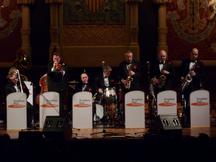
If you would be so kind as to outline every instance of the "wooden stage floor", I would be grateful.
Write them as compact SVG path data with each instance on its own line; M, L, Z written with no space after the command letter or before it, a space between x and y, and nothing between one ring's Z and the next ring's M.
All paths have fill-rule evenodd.
M93 129L72 129L72 132L71 139L92 139L111 138L143 138L144 135L149 134L149 130L148 128L144 129L140 129L116 128L104 128L106 129L100 128L95 128ZM215 137L216 137L216 128L204 127L199 127L195 128L183 128L182 131L182 136L188 136L197 137L201 134L205 134L209 136L210 138ZM28 132L33 134L34 133L42 132L43 131L38 129L34 130L6 130L2 129L1 131L0 129L0 135L8 134L11 139L18 139L19 137L19 132Z

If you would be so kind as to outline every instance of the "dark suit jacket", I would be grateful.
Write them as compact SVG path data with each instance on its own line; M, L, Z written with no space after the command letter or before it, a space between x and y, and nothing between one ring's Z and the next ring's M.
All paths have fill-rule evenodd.
M5 86L4 91L5 97L9 94L17 91L16 90L14 87L14 83L13 83L9 80L7 80L7 82ZM23 92L25 93L27 97L29 96L29 92L27 88L23 82L22 84ZM20 88L20 86L18 85L19 90Z
M14 85L9 79L5 87L5 97L9 94L15 92L16 92L16 88L15 90Z
M162 75L166 75L164 76L166 77L165 84L160 91L162 90L166 90L173 89L175 78L174 67L173 68L173 63L169 61L166 61L163 67L163 69L169 72L169 74L162 74L159 67L160 62L158 61L157 61L153 63L150 70L150 75L152 79L154 77L158 78Z
M202 61L198 60L197 61L195 64L194 70L196 74L196 75L192 77L192 81L189 86L188 89L190 89L190 91L202 88L203 87L204 73L204 65ZM182 61L180 68L180 75L181 77L185 77L189 72L189 66L191 61L190 59L186 59Z
M52 71L53 63L50 63L48 66L47 78L48 80L48 91L52 91L61 92L65 90L67 85L67 76L68 78L67 69L68 69L66 65L63 62L62 65L63 70L65 70L65 74L63 76L62 72L54 71Z
M136 90L140 89L140 64L134 59L133 58L131 65L132 63L132 71L136 72L134 73L136 74L132 76L132 80L130 89L127 91ZM124 80L127 79L128 75L128 72L127 67L128 63L125 61L124 61L120 63L118 69L118 81L119 79L120 83L123 78ZM122 85L123 87L124 90L124 85Z
M95 88L94 86L95 91L98 91L99 88L103 89L107 88L106 87L104 83L104 78L102 73L101 76L100 74L97 78L96 76L95 83ZM108 77L109 83L109 87L114 87L114 80L112 76L110 76Z
M82 83L80 83L76 85L75 88L75 92L85 91L92 92L93 94L93 89L91 85L89 83L85 85L87 86L85 88L83 91L84 84Z

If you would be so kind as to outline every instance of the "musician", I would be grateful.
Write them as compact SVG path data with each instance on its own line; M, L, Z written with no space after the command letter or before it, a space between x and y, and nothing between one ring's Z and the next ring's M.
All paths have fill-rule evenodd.
M48 64L47 79L48 87L48 91L54 91L59 93L60 95L60 115L63 115L64 111L64 106L66 103L65 104L67 81L67 67L65 63L63 62L62 57L57 48L54 48L52 52L52 61Z
M28 89L23 82L24 81L20 81L18 77L18 69L15 67L11 67L8 72L7 77L7 82L4 89L5 98L6 100L7 95L11 93L18 92L22 92L22 89L25 94L26 92L26 97L30 96L29 95L29 93ZM27 126L28 128L32 128L32 122L33 112L33 108L30 103L27 102Z
M117 101L116 94L115 86L113 77L111 75L112 68L110 66L103 63L103 68L102 66L103 71L95 80L95 88L96 94L94 95L95 97L95 102L96 102L103 105L105 108L105 114L102 120L102 122L106 123L107 124L113 124L116 112L117 111L116 104ZM106 92L110 92L110 96L107 96Z
M124 92L133 91L131 90L136 90L140 89L140 66L138 62L134 57L133 53L131 51L127 51L124 55L125 56L125 60L120 63L118 68L119 74L118 72L119 77L119 81L123 84L122 85Z
M101 94L103 93L105 88L114 87L114 80L112 76L111 75L112 68L108 65L104 65L103 67L103 71L101 75L100 73L100 75L96 77L95 82L95 88L96 92Z
M89 82L89 77L87 73L85 72L83 72L80 76L80 78L81 82L76 85L75 88L75 92L86 91L92 92L93 89L91 84Z
M158 52L158 56L156 61L150 65L150 81L149 85L150 103L151 111L150 115L151 114L153 118L152 118L153 120L155 116L157 116L157 94L162 91L167 90L173 89L174 75L174 69L173 64L172 62L168 60L168 56L166 51L165 50L161 50Z
M203 62L199 60L199 51L197 48L193 48L191 52L190 53L190 58L184 59L181 64L180 69L181 88L181 91L183 103L183 126L186 127L190 127L190 113L189 100L189 96L192 91L197 90L203 88L204 70L204 66Z
M157 59L151 66L150 72L151 82L150 84L152 84L154 89L154 93L156 94L161 91L173 89L174 76L174 69L173 64L172 62L168 60L168 55L166 51L164 50L160 50L158 53L158 57Z

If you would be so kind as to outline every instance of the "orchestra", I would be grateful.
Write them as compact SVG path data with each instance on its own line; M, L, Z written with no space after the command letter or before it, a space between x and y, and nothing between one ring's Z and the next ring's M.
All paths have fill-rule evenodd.
M87 91L93 94L93 103L102 105L104 108L104 113L103 118L100 118L100 123L112 124L114 126L120 123L124 123L124 97L127 92L138 90L145 91L141 82L141 78L145 78L147 84L149 80L149 86L146 95L151 97L145 101L149 103L149 107L151 115L156 116L157 112L156 101L157 103L157 94L162 91L167 90L176 90L179 94L184 96L182 99L186 104L183 111L186 119L188 116L188 95L195 89L199 89L203 88L203 64L198 58L198 49L196 48L192 49L191 58L183 61L180 69L181 77L180 82L174 80L177 78L174 73L179 69L174 69L173 63L168 58L167 52L163 49L158 51L158 59L154 62L148 62L148 76L142 76L140 68L140 64L134 57L132 51L127 51L124 53L125 59L116 67L112 68L108 63L109 60L102 61L102 66L97 73L97 76L93 76L85 71L80 74L80 82L73 78L73 82L74 86L71 86L72 81L68 81L68 69L61 56L58 49L54 48L52 52L52 59L49 63L47 72L40 77L38 82L40 89L39 94L34 95L36 99L34 104L39 105L39 95L49 91L59 92L60 96L60 116L67 116L71 109L71 104L72 102L70 98L76 93L82 91ZM23 92L29 95L25 85L21 84L21 80L25 78L19 69L15 68L11 68L8 73L8 78L15 89L13 91L18 91ZM19 63L13 64L19 67L23 67L19 57ZM177 87L181 87L176 89L172 84L179 83ZM6 91L5 96L11 92L8 91L6 85ZM73 92L68 93L69 89ZM97 113L94 109L93 113ZM17 74L14 77L13 74Z

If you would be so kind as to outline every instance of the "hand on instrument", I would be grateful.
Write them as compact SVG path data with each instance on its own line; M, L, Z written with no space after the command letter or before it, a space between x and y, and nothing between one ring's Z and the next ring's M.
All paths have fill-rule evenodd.
M103 93L103 91L100 87L98 90L99 93Z
M162 70L161 73L164 74L169 74L170 72L166 70Z

